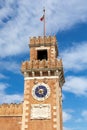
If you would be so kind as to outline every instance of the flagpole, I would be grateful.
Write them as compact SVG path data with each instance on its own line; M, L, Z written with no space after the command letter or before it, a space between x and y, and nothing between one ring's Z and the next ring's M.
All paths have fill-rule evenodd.
M45 21L46 23L45 18L45 8L43 9L44 15L44 30L43 34L44 32L44 38L46 35L46 25Z

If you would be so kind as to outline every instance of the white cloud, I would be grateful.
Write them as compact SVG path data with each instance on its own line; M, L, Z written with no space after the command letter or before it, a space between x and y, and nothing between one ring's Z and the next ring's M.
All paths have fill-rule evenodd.
M10 86L8 84L4 83L0 83L0 104L5 103L15 103L16 102L17 103L22 101L23 100L23 96L20 94L13 94L9 95L6 93L6 89Z
M74 71L78 71L87 69L87 42L82 42L84 43L79 43L79 46L76 42L76 45L75 43L73 47L69 48L64 52L62 53L63 63L66 71L69 70Z
M0 83L0 94L4 94L4 91L9 85L5 83Z
M82 123L86 121L87 123L87 110L86 109L81 112L81 115L78 116L81 118L76 119L75 122L80 123Z
M87 46L87 42L84 42L80 43L79 44L77 43L75 44L74 42L73 47L66 49L66 51L62 53L63 63L64 64L65 72L68 71L76 72L80 73L80 71L86 71L87 69L87 48L86 50ZM63 90L66 91L73 93L77 95L85 95L86 97L87 93L87 77L83 76L77 76L79 77L73 76L67 76L65 80L66 80L65 84L64 85Z
M73 93L77 95L82 95L86 96L87 94L87 77L77 77L73 76L70 76L66 77L66 83L64 85L63 90L69 92Z
M63 127L63 130L74 130L74 129L66 127Z
M23 101L23 96L19 94L14 94L10 95L4 94L0 94L0 104L5 103L18 103Z
M8 78L8 77L0 73L0 79L4 79Z
M69 28L75 24L81 22L86 22L87 20L87 9L86 4L87 6L87 1L85 0L81 1L83 0L76 1L76 0L67 1L69 0L60 1L62 0L44 0L46 1L40 0L36 0L38 1L32 0L22 0L16 1L18 0L13 0L9 1L10 0L2 2L1 1L0 20L0 57L5 57L7 56L19 54L28 51L28 47L27 45L29 36L35 36L42 35L43 33L43 23L39 20L42 15L42 10L44 5L46 8L46 26L47 34L54 34L60 30L68 29Z
M66 122L72 118L72 115L70 113L63 111L63 122Z
M84 110L82 113L82 117L85 118L83 119L87 121L87 110Z
M84 120L81 118L79 118L75 120L76 123L80 123Z
M15 73L19 73L20 71L20 66L17 62L11 61L0 61L0 70L2 71L3 70L7 70Z
M65 112L72 113L75 111L72 109L66 109Z

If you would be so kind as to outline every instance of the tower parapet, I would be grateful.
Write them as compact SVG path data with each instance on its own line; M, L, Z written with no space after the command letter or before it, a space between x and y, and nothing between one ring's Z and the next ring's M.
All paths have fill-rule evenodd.
M0 105L0 117L3 116L22 116L22 108L23 110L22 106L23 108L22 103L18 104L4 104Z
M22 63L21 70L21 71L24 75L26 77L31 77L36 76L34 77L41 76L48 76L49 74L49 70L50 72L50 76L56 76L56 70L59 71L58 76L60 77L60 81L62 85L64 82L64 77L63 70L62 59L57 59L58 53L57 41L55 36L47 36L49 37L45 36L44 37L38 36L40 37L34 37L30 38L30 45L29 43L30 51L30 61L26 61Z
M49 37L45 36L44 37L38 36L40 37L31 37L30 40L30 45L29 46L31 47L36 45L37 47L38 43L40 45L44 45L49 44L47 45L52 44L54 43L55 45L56 41L56 37L54 36L47 36Z
M56 70L60 71L59 72L59 75L58 76L62 77L60 78L63 85L64 81L63 70L62 60L61 59L59 60L55 59L54 61L48 60L49 61L44 60L40 61L41 60L30 61L26 61L22 63L21 71L25 76L26 77L31 77L36 76L34 77L41 76L40 73L41 72L42 72L42 76L48 76L49 74L49 70L50 72L50 76L54 76L55 75L56 77Z

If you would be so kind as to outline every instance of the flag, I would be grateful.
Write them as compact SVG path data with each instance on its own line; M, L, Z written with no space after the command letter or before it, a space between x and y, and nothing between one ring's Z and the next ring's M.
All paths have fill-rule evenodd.
M44 19L44 14L40 19L40 21L43 21Z

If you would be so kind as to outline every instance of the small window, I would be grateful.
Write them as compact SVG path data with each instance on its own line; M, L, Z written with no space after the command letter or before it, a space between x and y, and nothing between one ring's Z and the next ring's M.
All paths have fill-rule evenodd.
M40 60L46 59L47 60L48 59L47 54L47 50L38 50L37 53L37 59Z

